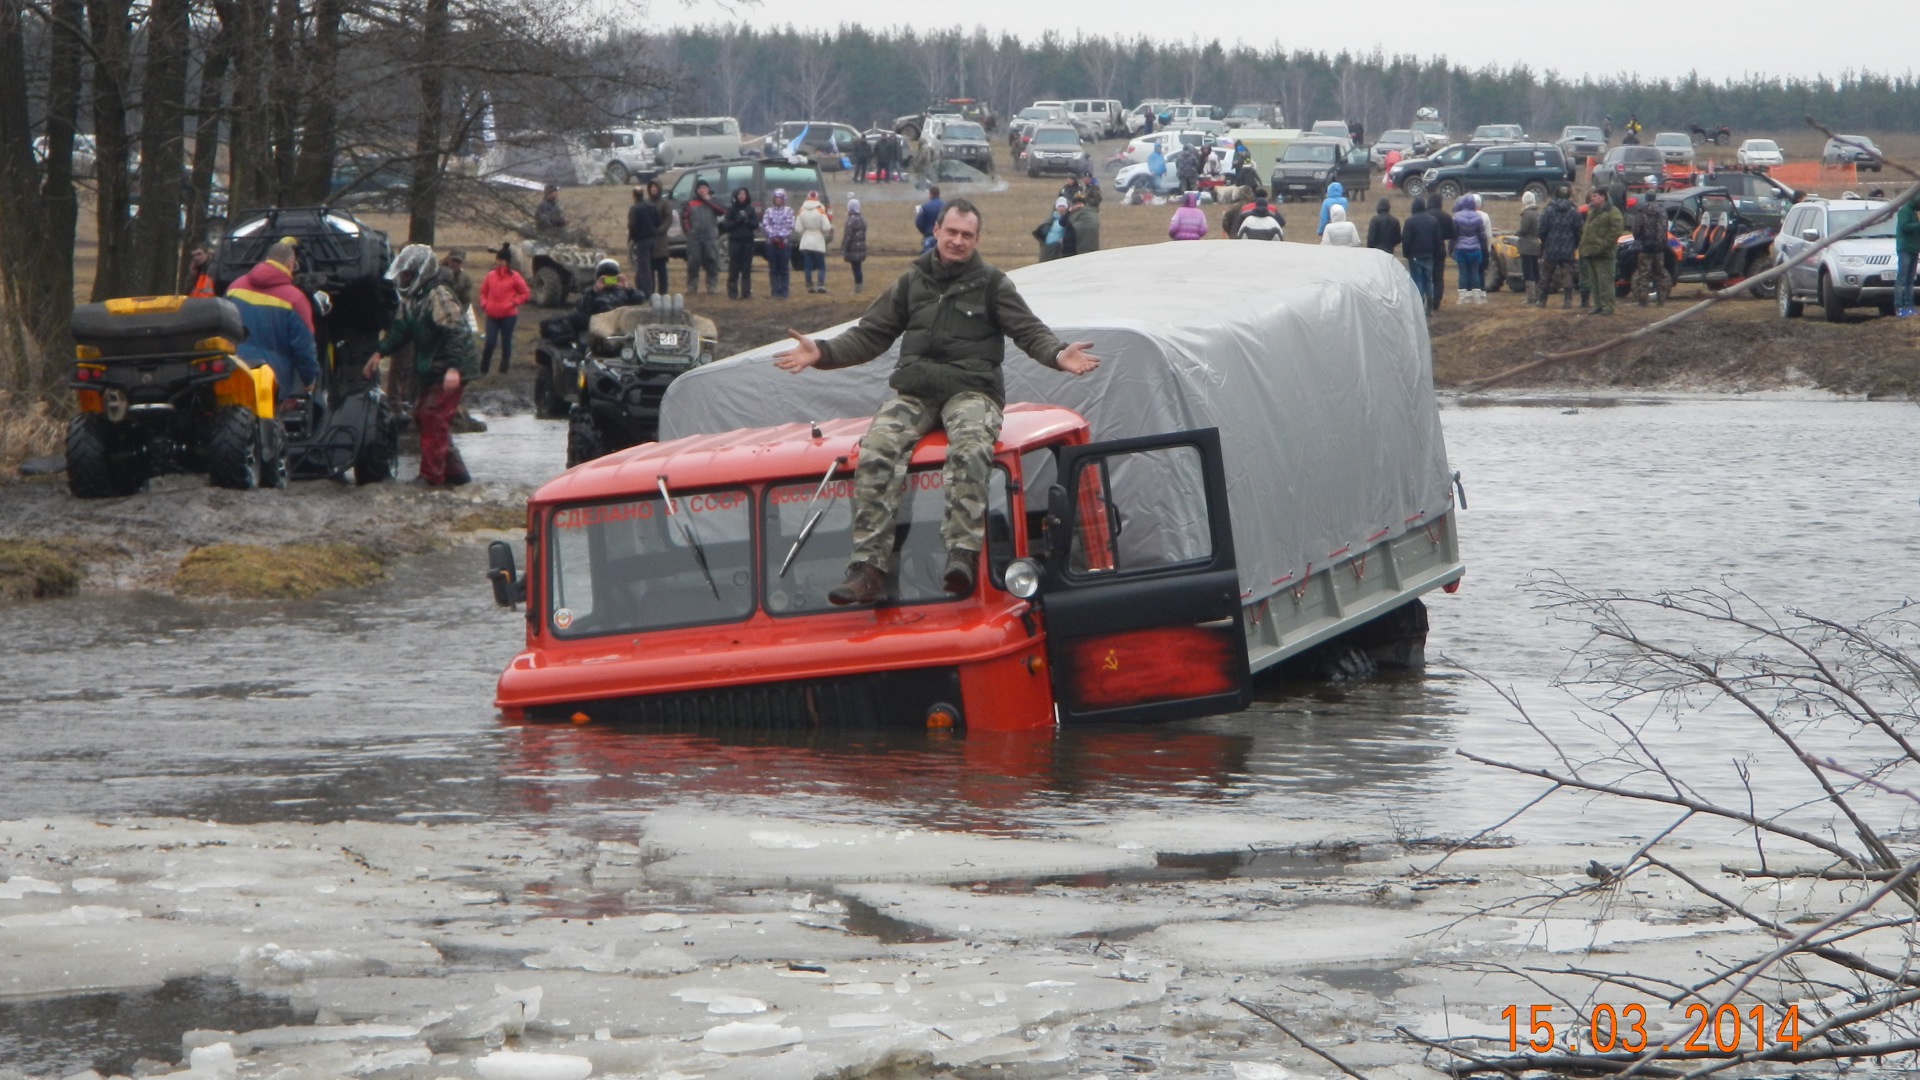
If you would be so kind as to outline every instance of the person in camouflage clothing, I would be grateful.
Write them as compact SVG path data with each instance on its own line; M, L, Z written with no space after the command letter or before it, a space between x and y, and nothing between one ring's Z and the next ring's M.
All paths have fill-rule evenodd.
M401 296L400 310L366 365L364 374L371 379L384 357L411 347L411 366L421 392L412 414L421 438L420 481L432 486L458 486L472 479L451 439L451 422L460 404L464 381L478 374L477 350L467 317L450 285L448 270L435 262L430 247L409 244L394 260L388 274Z
M1006 396L1001 368L1007 337L1039 364L1075 375L1087 374L1100 365L1087 343L1063 344L1029 309L1009 279L977 255L982 215L969 201L958 199L945 204L934 226L934 249L923 254L878 298L855 327L822 343L790 329L795 346L775 356L776 366L787 372L848 367L871 361L900 340L900 358L889 383L894 393L877 411L861 444L854 481L853 550L847 580L828 594L834 605L869 604L885 599L893 557L894 526L906 476L905 464L921 437L943 426L949 439L942 481L947 500L941 535L947 550L943 584L948 593L966 596L974 587L983 539L987 486Z
M1587 288L1592 295L1591 315L1610 316L1615 312L1615 269L1618 238L1626 227L1621 211L1610 202L1606 190L1595 189L1589 193L1588 214L1582 233L1579 250L1583 275Z
M1578 209L1571 200L1569 187L1562 185L1555 190L1553 199L1539 216L1538 229L1541 243L1542 273L1540 302L1542 307L1554 292L1563 292L1563 308L1570 308L1578 279L1578 252L1583 220Z
M1669 219L1650 192L1641 196L1630 219L1629 227L1639 247L1633 277L1632 291L1639 306L1646 306L1650 297L1661 307L1673 284L1665 266L1668 247Z

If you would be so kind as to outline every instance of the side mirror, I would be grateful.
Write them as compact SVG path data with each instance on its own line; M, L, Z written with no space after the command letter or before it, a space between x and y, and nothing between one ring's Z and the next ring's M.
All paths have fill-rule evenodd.
M1821 238L1818 229L1805 229L1800 234L1802 239L1811 242L1816 242Z
M1063 485L1056 484L1049 487L1044 535L1049 553L1057 565L1063 565L1070 549L1070 536L1067 525L1071 509L1071 503L1068 491Z
M526 584L517 574L512 546L505 541L495 540L488 545L488 558L489 568L486 575L491 583L496 604L503 607L512 607L526 599Z

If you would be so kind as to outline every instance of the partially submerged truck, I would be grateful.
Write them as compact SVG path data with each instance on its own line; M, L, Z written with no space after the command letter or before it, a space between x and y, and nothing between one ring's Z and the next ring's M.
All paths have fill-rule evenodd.
M525 606L526 644L499 678L495 703L508 720L715 726L744 730L828 723L1038 731L1060 722L1169 719L1231 711L1248 703L1251 675L1338 640L1392 662L1421 663L1427 622L1420 596L1461 581L1454 492L1432 388L1430 348L1420 299L1403 269L1378 251L1228 243L1117 249L1014 271L1022 295L1064 340L1091 341L1102 366L1079 380L1033 363L1008 346L1006 411L986 513L986 546L975 592L956 598L941 590L944 435L928 435L906 466L890 599L872 607L833 608L825 594L843 575L850 546L851 479L868 416L885 394L894 354L857 368L788 375L771 366L776 344L681 374L663 403L661 439L589 462L544 485L528 503L525 577L504 541L489 551L496 600Z

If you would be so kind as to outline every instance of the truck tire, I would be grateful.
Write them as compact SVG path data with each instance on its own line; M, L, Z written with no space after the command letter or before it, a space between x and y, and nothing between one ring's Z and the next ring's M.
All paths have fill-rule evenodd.
M1463 189L1458 182L1451 180L1445 180L1436 185L1435 194L1441 200L1443 205L1449 205L1461 196Z
M227 406L217 409L209 425L206 456L209 480L213 485L234 490L250 490L259 485L262 471L258 450L258 420L249 409L239 406Z
M589 415L580 410L575 410L570 417L566 446L566 465L569 469L602 456L605 452L599 433L593 426Z
M1756 251L1750 257L1745 268L1744 277L1751 279L1768 270L1770 266L1766 252ZM1752 298L1762 300L1772 299L1776 285L1747 285L1747 292Z
M1775 292L1780 318L1799 318L1803 313L1803 303L1792 298L1791 290L1786 277L1782 277L1776 280Z
M112 460L111 449L113 442L110 423L99 413L84 413L72 418L66 438L66 472L70 494L83 499L124 496L140 492L148 480L144 463L137 460L129 465L116 469Z
M1423 196L1425 192L1425 184L1423 178L1416 176L1410 176L1402 179L1402 190L1411 198L1417 198Z
M564 305L568 289L566 276L559 267L549 264L537 268L534 273L530 299L536 306L547 307L560 307Z
M608 162L605 171L605 175L609 183L616 186L625 186L631 178L630 172L624 164L618 161Z
M1845 305L1832 283L1830 275L1823 272L1819 282L1819 297L1824 319L1830 323L1838 323L1844 319Z
M1540 181L1533 181L1524 186L1523 193L1532 193L1538 202L1545 203L1549 194L1547 185Z

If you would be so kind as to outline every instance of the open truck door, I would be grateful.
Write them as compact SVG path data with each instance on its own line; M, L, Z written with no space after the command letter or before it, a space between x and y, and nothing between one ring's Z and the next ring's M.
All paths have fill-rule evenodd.
M1046 531L1048 548L1043 589L1054 696L1061 721L1166 721L1244 709L1251 697L1248 654L1240 623L1239 591L1219 431L1210 428L1059 448L1058 483L1049 492Z

